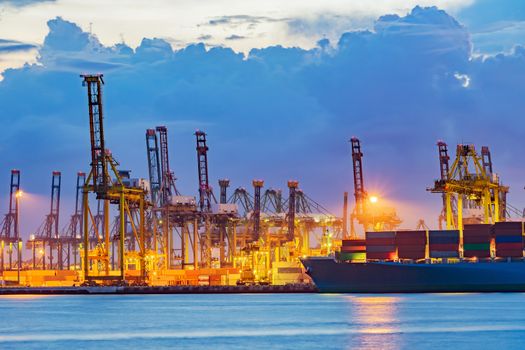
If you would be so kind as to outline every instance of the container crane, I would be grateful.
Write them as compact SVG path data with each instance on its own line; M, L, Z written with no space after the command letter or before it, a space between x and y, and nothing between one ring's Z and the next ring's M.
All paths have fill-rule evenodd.
M128 251L127 254L137 259L140 267L140 279L146 279L145 262L146 251L145 242L145 208L148 204L145 199L145 189L138 187L132 186L131 181L125 185L117 168L119 164L105 147L103 116L102 87L104 83L102 73L92 75L80 75L87 89L91 151L91 169L83 189L83 224L84 242L83 261L84 279L88 281L93 280L126 280L126 252L125 248L126 234L126 217L128 218L135 238L138 243L139 249L138 254ZM104 201L104 241L92 251L89 250L89 230L90 224L95 225L94 219L89 204L89 193L96 193L96 198ZM110 274L110 255L109 207L109 203L118 205L119 216L118 249L120 273L116 276ZM96 270L99 264L103 265L103 271Z
M50 205L50 210L45 219L36 232L32 241L33 259L33 268L36 268L36 247L39 246L39 255L41 255L41 269L46 270L46 250L49 249L49 269L55 268L53 263L54 259L54 251L57 251L58 259L57 268L62 270L62 253L60 245L59 232L60 197L61 189L61 172L57 171L53 171L52 174L51 190Z
M77 172L75 203L74 211L70 218L69 222L63 231L63 233L60 238L63 251L65 254L64 260L62 264L66 265L69 270L71 267L71 260L73 260L73 265L76 270L79 254L79 244L81 243L83 223L82 222L82 190L85 184L86 174L82 172Z
M465 217L464 210L466 210L467 222L472 223L493 223L501 221L501 207L500 203L501 193L508 193L508 187L502 185L496 175L492 173L492 163L489 150L485 148L483 156L478 155L473 144L458 144L456 150L456 157L452 165L448 170L441 165L441 177L434 182L434 186L426 190L435 193L441 193L445 198L446 225L447 229L457 228L462 231ZM441 151L443 144L438 144L440 151L440 164L441 162ZM457 213L454 212L454 199L457 204Z
M363 155L359 138L354 137L350 139L351 147L353 170L355 205L350 217L350 239L357 239L354 221L362 225L365 231L375 230L373 231L393 230L399 226L401 222L394 208L386 207L379 205L377 196L370 196L365 189L364 182L362 161Z
M12 256L15 249L17 253L17 267L21 268L21 242L19 230L19 200L22 194L20 187L20 171L15 169L11 170L10 188L8 212L5 216L1 224L0 239L0 269L2 272L5 268L5 253L7 247L8 261L8 269L11 270L14 268L13 263L13 258Z

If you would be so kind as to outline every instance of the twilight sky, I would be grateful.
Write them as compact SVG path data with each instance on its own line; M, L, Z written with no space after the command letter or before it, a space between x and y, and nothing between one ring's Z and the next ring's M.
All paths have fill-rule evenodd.
M339 215L343 191L353 192L348 140L353 135L360 137L364 148L365 187L395 203L406 227L414 227L418 218L424 218L431 227L435 227L440 204L439 196L424 191L439 174L435 142L442 138L454 149L455 143L466 142L490 146L496 171L511 188L510 202L518 207L524 207L522 152L525 142L522 136L525 84L525 3L519 0L378 1L356 0L264 2L224 0L132 1L49 1L13 0L0 2L0 67L2 74L0 97L3 131L0 135L0 210L5 211L10 168L22 170L22 187L29 194L22 204L25 236L34 230L47 211L51 170L63 171L62 227L70 215L76 170L88 170L89 142L86 96L78 74L82 72L103 72L106 78L105 95L107 143L124 168L131 169L136 177L147 177L144 129L162 124L169 126L171 160L181 192L194 195L197 189L194 132L198 127L209 133L210 173L214 185L221 176L232 179L232 187L249 186L253 178L266 179L266 187L285 188L287 179L295 177L306 192Z

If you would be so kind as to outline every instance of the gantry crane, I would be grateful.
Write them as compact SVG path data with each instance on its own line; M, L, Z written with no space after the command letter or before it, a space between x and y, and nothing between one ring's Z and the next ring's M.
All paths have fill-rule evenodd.
M365 189L364 183L362 159L363 155L359 138L354 137L350 139L351 147L353 170L355 205L350 217L350 238L354 239L357 238L354 221L362 225L365 231L374 231L393 230L399 226L402 222L399 218L394 208L386 207L377 202L377 196L370 196Z
M13 260L13 253L16 249L17 254L16 267L21 268L21 255L22 251L20 234L19 229L19 200L22 193L20 189L20 170L12 169L11 174L8 212L5 216L1 224L0 239L0 269L2 272L5 268L5 253L7 247L8 261L8 269L10 270L14 269Z
M433 187L427 190L444 195L445 204L446 224L447 229L455 228L462 231L465 217L464 210L470 211L467 217L468 223L493 223L501 221L503 217L499 215L502 211L500 200L505 197L508 191L508 187L501 184L497 175L492 172L492 163L488 147L484 147L482 156L478 155L473 144L458 144L456 150L456 157L450 169L445 168L442 160L445 156L443 142L439 142L441 175L440 179L436 180ZM454 201L457 205L454 211Z
M61 245L63 252L63 260L62 265L67 266L67 269L71 269L72 265L76 270L79 256L79 246L82 241L82 231L83 227L82 218L82 190L85 184L86 176L85 172L78 172L76 181L75 204L74 211L70 218L70 221L64 229L60 239ZM73 265L70 264L73 259Z
M164 268L173 268L175 260L180 260L182 267L189 264L189 248L193 245L191 235L189 234L190 228L195 222L196 207L194 197L181 196L175 185L175 177L169 163L168 140L167 127L158 125L155 129L147 129L146 138L150 184L150 194L153 204L152 210L149 214L148 226L153 232L153 250L161 250L160 254L164 256ZM176 255L175 244L173 234L174 229L180 238L180 255Z
M84 84L87 88L91 151L91 169L83 189L83 239L83 268L85 280L126 280L126 257L138 262L141 280L147 279L146 264L145 230L145 208L148 204L145 199L145 192L144 188L125 185L117 168L119 165L105 145L103 118L102 87L104 83L102 73L92 75L81 75ZM90 224L96 228L93 215L89 205L89 193L94 193L96 198L104 201L104 235L103 240L95 249L89 250L89 230ZM119 276L110 275L110 252L109 207L110 203L118 206L119 217L118 248ZM126 236L126 217L129 220L134 238L138 244L139 252L126 252L125 246Z
M37 254L37 250L41 262L40 266L44 271L46 268L46 261L47 250L49 250L49 265L47 265L50 269L62 269L62 250L60 246L59 227L60 202L61 184L61 172L57 171L53 171L52 174L51 190L50 205L50 210L43 222L32 237L33 266L34 270L36 268ZM55 256L53 251L57 252L57 262L56 267L53 263Z

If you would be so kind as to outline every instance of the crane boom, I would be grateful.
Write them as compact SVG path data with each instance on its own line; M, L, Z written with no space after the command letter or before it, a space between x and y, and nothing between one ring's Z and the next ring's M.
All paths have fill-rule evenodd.
M160 207L162 201L160 197L161 187L161 168L159 160L159 152L157 135L154 129L146 129L146 140L147 154L149 175L150 185L151 201L155 207Z
M83 85L87 87L90 130L91 150L91 163L94 192L98 194L105 193L108 186L107 170L107 164L105 160L105 146L103 122L102 87L104 83L102 74L95 74L91 75L80 75L83 79Z
M352 156L353 167L354 189L354 194L356 202L355 211L355 215L359 216L365 214L365 205L366 193L364 185L363 173L362 164L362 160L363 154L361 150L360 141L356 136L350 139L351 144Z

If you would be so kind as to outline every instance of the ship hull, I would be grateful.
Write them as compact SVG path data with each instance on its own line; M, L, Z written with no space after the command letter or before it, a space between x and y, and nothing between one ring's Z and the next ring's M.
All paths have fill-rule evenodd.
M454 292L525 292L525 262L491 262L443 264L424 264L387 262L341 263L332 258L309 257L301 260L307 271L320 292L325 293L417 293Z

